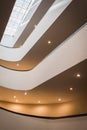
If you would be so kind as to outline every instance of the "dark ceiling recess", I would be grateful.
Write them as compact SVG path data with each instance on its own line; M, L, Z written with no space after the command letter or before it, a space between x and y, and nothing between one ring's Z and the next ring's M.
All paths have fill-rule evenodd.
M9 18L15 2L15 0L0 0L0 42L2 37L6 26Z

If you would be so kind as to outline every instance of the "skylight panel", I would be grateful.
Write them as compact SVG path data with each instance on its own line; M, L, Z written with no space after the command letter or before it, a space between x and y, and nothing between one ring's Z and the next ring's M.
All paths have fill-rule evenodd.
M16 33L21 25L23 25L25 18L29 12L32 13L30 11L32 7L38 4L39 5L42 0L16 0L16 1L11 14L5 30L1 41L0 44L1 45L9 47L12 47L13 45L13 41L15 35L16 37Z
M30 0L26 1L27 0L17 0L14 7L10 18L5 31L4 34L12 36L14 36L17 29L21 21L21 20L25 13L28 6L29 6L30 2ZM25 5L27 6L24 6Z
M26 14L27 9L28 11L29 6L31 6L34 2L35 4L36 0L16 0L14 7L12 12L8 23L6 29L4 33L4 35L14 36L17 30L19 25L21 22L23 18Z

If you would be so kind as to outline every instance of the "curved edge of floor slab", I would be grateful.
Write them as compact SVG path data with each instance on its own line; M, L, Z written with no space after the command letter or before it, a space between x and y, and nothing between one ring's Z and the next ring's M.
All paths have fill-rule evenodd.
M26 114L15 112L8 110L4 108L0 107L0 109L1 109L8 112L18 115L23 116L35 118L39 118L52 120L57 119L71 118L81 117L86 116L87 116L87 113L78 114L65 116L57 117L50 117L42 116L38 116Z
M80 107L80 105L82 105L79 101L79 103L68 102L66 103L54 104L56 103L52 104L32 104L28 105L30 104L24 105L25 104L19 105L21 104L15 104L7 103L7 104L10 108L7 107L3 105L2 106L0 101L0 109L16 114L24 116L34 117L36 118L51 119L57 119L68 118L82 116L87 116L87 110L86 106L84 109L84 107ZM25 111L24 113L23 109L24 107ZM28 111L30 110L31 112ZM5 104L6 106L6 103ZM13 109L15 110L12 110Z

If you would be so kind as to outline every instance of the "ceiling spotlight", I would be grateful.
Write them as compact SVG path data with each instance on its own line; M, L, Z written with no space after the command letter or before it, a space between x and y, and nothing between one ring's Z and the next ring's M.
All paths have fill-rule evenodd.
M75 76L79 77L82 75L78 74Z
M40 101L37 102L40 103Z
M18 102L17 98L16 101L17 102Z
M71 91L74 89L71 87L68 89Z
M27 92L24 92L24 95L27 95Z
M19 66L18 62L17 65L18 66Z
M12 97L15 99L16 97L17 96Z
M60 103L61 99L61 98L59 98L58 100Z
M48 44L51 44L53 42L49 41L48 40Z

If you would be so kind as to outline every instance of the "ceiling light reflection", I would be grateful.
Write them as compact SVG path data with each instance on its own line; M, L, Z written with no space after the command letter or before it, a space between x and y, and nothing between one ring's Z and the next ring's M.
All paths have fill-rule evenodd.
M73 106L71 102L67 103L64 103L60 105L58 105L57 109L56 114L60 116L64 116L72 114L73 108Z
M47 114L49 109L48 108L47 106L42 105L38 105L38 106L34 108L34 112L38 115L46 115Z
M20 112L20 111L22 108L22 106L18 104L12 104L11 106L10 104L10 109L14 111Z

